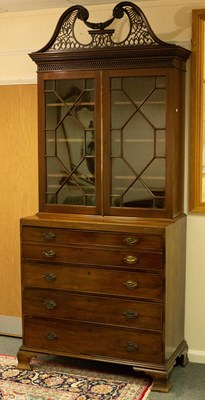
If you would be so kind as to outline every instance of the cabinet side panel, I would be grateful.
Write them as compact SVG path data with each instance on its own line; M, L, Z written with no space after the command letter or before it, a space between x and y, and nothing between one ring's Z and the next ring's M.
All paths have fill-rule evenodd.
M169 225L166 230L166 263L165 278L166 282L165 287L165 357L167 361L184 339L184 319L185 297L185 269L186 247L186 217L182 217L174 223Z
M184 200L184 139L185 133L184 129L185 119L185 75L184 71L178 70L176 68L174 78L175 85L174 101L173 101L175 116L176 114L175 122L174 141L175 139L174 148L174 155L172 161L172 166L174 174L174 177L173 177L175 184L173 195L173 216L176 216L183 212Z

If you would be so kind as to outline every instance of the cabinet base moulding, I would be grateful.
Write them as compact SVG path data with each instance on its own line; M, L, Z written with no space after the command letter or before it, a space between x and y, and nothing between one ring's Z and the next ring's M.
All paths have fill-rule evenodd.
M103 357L97 356L88 357L82 355L82 357L77 356L77 358L81 358L86 360L93 360L105 362L111 362L119 364L123 364L128 366L132 366L134 371L144 373L152 378L153 382L151 387L151 391L155 391L159 392L168 393L172 387L172 383L170 382L170 378L173 368L177 363L184 367L188 364L188 354L187 356L188 349L187 345L184 340L173 356L166 365L148 365L141 363L126 362L125 360L117 360L107 359ZM27 349L22 346L19 350L17 354L18 364L18 369L23 370L32 370L32 367L30 363L32 358L41 355L45 356L50 354L63 356L74 357L76 358L76 354L70 354L50 352L42 352L42 350L38 350L35 352L31 350Z

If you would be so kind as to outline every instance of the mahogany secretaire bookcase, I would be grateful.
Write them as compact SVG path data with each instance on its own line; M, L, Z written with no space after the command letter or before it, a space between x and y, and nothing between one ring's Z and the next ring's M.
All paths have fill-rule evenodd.
M153 32L142 11L135 4L125 1L115 5L111 19L101 23L90 22L87 9L81 6L73 6L63 13L52 37L46 46L30 55L38 66L39 156L39 214L21 219L23 343L18 353L19 368L30 368L30 359L41 352L129 365L152 376L153 380L153 390L166 391L170 390L170 374L177 359L185 366L187 360L187 345L184 339L184 307L185 241L186 218L183 213L184 117L185 65L190 53L187 49L161 41Z

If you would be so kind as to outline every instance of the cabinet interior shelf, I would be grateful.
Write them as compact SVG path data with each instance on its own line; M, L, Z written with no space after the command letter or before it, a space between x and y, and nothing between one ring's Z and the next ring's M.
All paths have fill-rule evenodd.
M163 176L143 176L143 180L151 179L154 180L165 180L165 177ZM132 179L133 177L133 175L127 176L123 175L123 176L116 175L112 177L115 179L118 179L123 180ZM60 178L66 175L63 173L51 173L47 175L48 177L53 178L58 177ZM78 178L86 179L87 178L93 178L93 175L79 175L78 173Z
M67 106L72 107L83 107L81 106L87 107L94 106L97 104L94 102L85 102L81 103L81 102L76 103L76 104L72 102L65 102L63 103L46 103L46 106L49 107L63 107ZM141 101L135 101L131 102L127 101L128 102L122 101L124 102L115 101L117 102L113 102L112 105L117 105L122 106L127 105L131 106L134 104L138 106L149 105L166 105L166 102L164 101L146 101L143 105Z
M49 143L55 143L53 142L62 143L82 143L83 139L81 138L62 138L50 139L51 138L47 139L48 144ZM127 138L123 139L123 142L128 143L153 143L153 139L143 139L145 138L137 139L125 139ZM115 143L121 143L121 139L113 139L112 141ZM165 139L157 139L157 142L164 143L165 141ZM94 143L94 140L89 140L89 143ZM89 131L89 128L88 129Z

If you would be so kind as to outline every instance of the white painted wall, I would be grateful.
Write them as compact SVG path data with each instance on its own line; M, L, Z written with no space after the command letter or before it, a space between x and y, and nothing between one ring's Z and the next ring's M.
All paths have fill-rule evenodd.
M50 38L53 32L58 20L64 9L53 9L28 12L10 13L0 14L0 84L6 84L31 83L36 82L36 67L27 54L38 49L45 45ZM185 336L189 346L189 355L191 361L205 363L205 319L204 314L205 292L205 253L204 249L205 227L205 214L196 215L188 213L188 185L189 181L188 170L189 128L190 124L191 101L190 96L190 60L187 67L186 124L186 144L185 187L185 211L188 215L187 221L188 225L187 232L187 264L186 297ZM149 0L141 2L135 2L144 12L154 32L163 40L181 45L191 50L191 10L198 8L205 8L204 1L198 2L195 0ZM116 2L110 4L95 6L89 6L90 16L90 21L103 21L109 18Z

